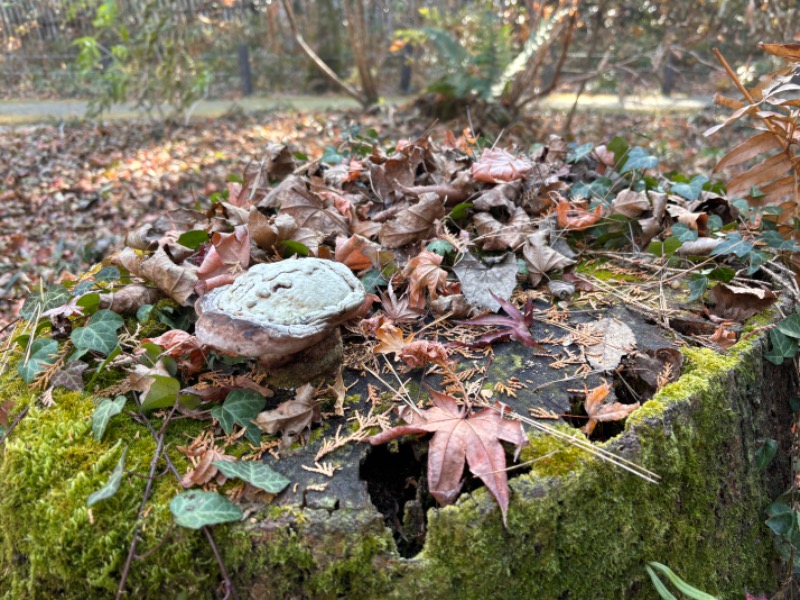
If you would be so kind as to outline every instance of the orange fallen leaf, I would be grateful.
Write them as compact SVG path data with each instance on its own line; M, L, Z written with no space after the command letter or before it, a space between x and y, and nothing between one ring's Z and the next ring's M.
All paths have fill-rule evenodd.
M597 223L600 219L602 215L602 204L598 204L594 211L592 212L574 205L565 199L560 199L556 207L557 211L558 225L563 229L579 230L587 228Z
M604 383L599 386L586 391L586 398L584 403L584 407L589 418L587 424L580 429L589 436L599 422L603 422L623 420L631 413L640 407L640 403L628 404L623 404L618 402L614 402L605 404L603 402L610 392L611 388L608 383Z

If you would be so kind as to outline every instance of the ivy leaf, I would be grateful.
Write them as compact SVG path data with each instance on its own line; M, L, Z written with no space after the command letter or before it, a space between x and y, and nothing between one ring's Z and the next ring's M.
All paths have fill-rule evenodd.
M239 461L233 462L220 460L212 463L222 474L229 478L236 478L244 481L271 494L276 494L283 490L291 481L273 470L267 465L261 462L253 461Z
M461 284L465 298L471 304L483 307L496 312L501 306L497 299L509 300L517 283L518 264L514 253L509 253L503 260L490 265L488 265L469 253L453 268Z
M586 157L590 155L593 150L594 146L592 143L588 143L575 147L572 151L568 153L566 162L572 164L576 163Z
M631 171L653 169L657 167L659 162L657 157L651 156L644 148L638 146L631 149L628 153L623 167L620 172L623 174Z
M117 330L124 325L123 319L117 314L109 310L101 310L94 314L88 326L76 328L72 333L70 337L78 352L94 351L107 356L118 346Z
M688 298L688 302L693 302L700 299L704 294L708 287L709 281L708 277L700 275L691 278L688 283L690 294Z
M234 425L238 425L246 429L246 438L255 444L259 444L261 437L261 430L251 421L256 418L266 404L266 399L254 390L232 390L226 398L223 404L212 409L210 414L218 420L226 434L232 435Z
M107 427L110 418L120 413L124 407L126 402L126 396L120 395L113 400L107 398L102 400L95 409L92 418L92 428L95 441L101 441Z
M41 372L54 363L54 356L58 351L58 345L57 341L50 339L40 338L33 341L30 347L30 351L28 360L18 365L18 372L26 383L31 383L38 375Z
M769 465L777 454L778 444L775 439L768 438L757 441L757 443L760 444L755 453L755 460L756 468L760 471L765 470Z
M123 450L122 454L118 462L105 485L100 489L90 495L87 500L87 506L91 507L95 504L101 501L112 497L118 492L122 479L128 447L126 446Z
M170 509L174 517L175 523L180 526L192 529L199 529L205 526L241 520L244 516L241 508L223 496L215 492L197 491L193 490L182 493L174 497L170 503Z
M174 405L180 390L180 383L177 379L163 375L151 375L153 382L140 406L141 412L147 412L159 408L167 408Z
M796 313L791 315L779 323L777 326L778 331L792 338L800 338L800 314Z
M118 267L112 265L102 268L94 277L95 282L102 283L109 283L117 281L121 278L121 273Z
M798 349L797 341L777 329L773 329L769 332L771 343L771 348L763 356L775 365L782 365L785 359L794 357L797 353Z
M647 251L657 256L664 257L664 256L671 257L680 246L684 243L676 237L671 237L662 242L653 242L648 245Z
M699 174L698 176L693 177L691 181L687 183L676 183L671 186L670 192L678 195L688 200L693 201L698 199L702 190L704 185L708 182L708 178Z
M682 223L675 223L672 227L672 235L678 239L679 241L683 243L696 240L698 237L698 232L692 229L686 225Z
M743 239L740 233L729 233L726 237L718 246L711 251L711 256L733 254L740 258L744 258L751 253L754 247L753 244Z
M39 313L43 312L60 306L68 302L71 296L69 290L62 285L54 285L47 290L43 295L34 295L28 296L20 310L20 315L25 319L30 320L37 311L37 307L40 306Z

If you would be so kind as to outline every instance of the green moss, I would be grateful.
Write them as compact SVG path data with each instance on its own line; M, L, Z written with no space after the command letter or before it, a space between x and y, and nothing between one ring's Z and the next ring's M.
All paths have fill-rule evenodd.
M754 349L734 359L705 350L688 349L686 374L679 382L666 387L628 421L627 430L636 429L638 445L635 461L662 476L659 484L650 483L597 459L584 459L579 451L563 453L559 442L533 435L524 456L535 458L556 449L560 452L549 462L534 463L531 472L511 480L512 493L506 529L484 488L460 499L454 507L429 512L429 529L423 558L411 564L395 597L462 598L653 598L655 594L642 566L653 559L667 564L687 580L721 598L741 598L742 589L773 591L778 583L770 566L774 556L769 535L761 523L768 502L762 477L739 447L750 442L740 436L751 430L754 419L752 399L761 387L754 370L760 367L760 353ZM735 366L736 379L729 374Z
M85 499L105 483L119 456L119 450L112 450L118 439L129 448L125 469L146 475L157 444L148 430L124 414L112 418L102 442L95 442L91 432L92 398L82 393L57 391L53 395L56 405L46 409L35 406L36 397L10 368L0 382L0 399L15 398L17 410L31 406L0 452L0 598L105 597L115 593L145 487L145 479L126 475L118 493L113 497L88 509ZM128 588L135 597L158 597L166 587L202 597L209 596L219 574L206 540L201 533L174 527L161 548L147 561L136 562L128 580ZM143 553L156 546L171 529L172 518L167 503L182 489L171 475L156 479L146 510L138 552ZM181 473L189 466L173 446L197 435L203 424L192 420L177 420L169 425L168 455ZM232 567L246 558L247 552L241 551L243 531L230 527L216 528L217 539ZM158 466L159 472L165 468L163 461Z
M531 461L531 471L537 475L544 477L557 477L577 472L591 456L588 452L575 446L551 436L531 431L528 433L529 445L522 449L519 459L524 463ZM571 427L564 425L555 428L573 436L579 436L585 440L584 436Z
M632 274L620 274L602 267L610 261L603 259L598 259L586 262L582 262L575 267L576 272L583 275L591 275L604 282L608 281L639 282L643 281L644 277L638 277Z

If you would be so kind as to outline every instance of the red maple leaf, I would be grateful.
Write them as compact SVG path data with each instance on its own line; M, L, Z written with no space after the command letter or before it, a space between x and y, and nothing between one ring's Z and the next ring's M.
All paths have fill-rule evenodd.
M494 326L502 328L487 333L475 340L469 347L478 347L509 339L517 341L528 347L543 348L531 335L530 328L533 322L533 302L529 298L522 312L511 302L503 299L490 292L493 298L497 300L508 316L490 315L475 318L465 321L459 321L460 324Z
M428 483L431 494L442 505L452 504L461 492L465 460L471 472L482 480L500 507L504 524L506 520L509 498L506 470L506 455L501 440L517 445L517 452L529 443L520 423L506 419L502 415L503 404L496 403L494 408L488 408L475 412L459 406L453 397L431 390L433 408L416 412L409 407L401 407L399 414L408 425L397 426L366 439L373 445L379 445L405 435L427 433L433 433L428 452Z

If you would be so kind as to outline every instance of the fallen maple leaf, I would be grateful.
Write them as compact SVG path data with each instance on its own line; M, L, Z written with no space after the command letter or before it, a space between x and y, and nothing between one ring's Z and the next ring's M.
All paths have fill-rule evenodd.
M387 248L398 248L417 241L426 239L434 232L436 220L445 216L444 204L439 198L437 194L421 194L420 200L417 204L401 210L392 219L387 221L382 225L378 234L380 243Z
M409 306L418 309L424 309L426 304L424 291L426 287L429 295L432 300L437 297L437 289L444 287L447 277L447 272L440 268L443 257L433 252L423 250L415 257L409 261L401 272L401 276L409 279Z
M465 461L471 472L482 480L499 505L505 526L509 499L505 451L500 442L504 441L517 445L517 453L529 442L519 422L506 419L501 415L505 405L496 403L494 408L486 408L476 413L459 407L453 397L431 390L433 408L417 412L406 406L400 408L399 415L408 424L395 427L368 438L369 444L380 445L402 436L412 434L433 433L428 452L428 483L431 495L442 505L452 504L460 494Z
M550 271L563 269L576 263L575 261L560 253L549 246L547 242L548 231L539 231L528 236L527 240L523 248L523 255L528 269L531 285L536 286L540 283L543 277Z
M488 149L483 151L479 160L472 165L471 172L475 182L496 183L508 182L524 178L533 167L532 163L524 159L517 158L505 150L500 149L494 150Z
M479 317L465 321L459 321L460 324L494 326L503 328L485 334L474 341L470 346L484 346L499 341L510 339L517 341L528 347L543 348L531 335L530 328L533 322L533 302L529 299L521 312L514 304L497 296L492 293L492 296L509 316L491 315Z
M418 321L423 313L409 306L409 298L407 293L398 298L395 294L393 288L392 282L390 279L386 292L379 292L383 311L388 318L395 323L412 322Z
M413 334L405 338L402 331L389 322L386 322L379 326L375 334L380 343L373 348L374 354L386 354L393 353L397 356L413 338Z
M604 383L599 386L586 391L586 398L584 403L584 407L589 418L587 424L580 430L590 436L598 422L618 421L625 419L628 415L640 407L640 403L628 404L624 404L617 402L604 404L603 401L608 395L611 389L610 384Z
M447 349L442 343L428 340L416 340L409 343L402 349L398 356L409 368L415 368L423 366L429 363L439 364L443 364L447 362Z

